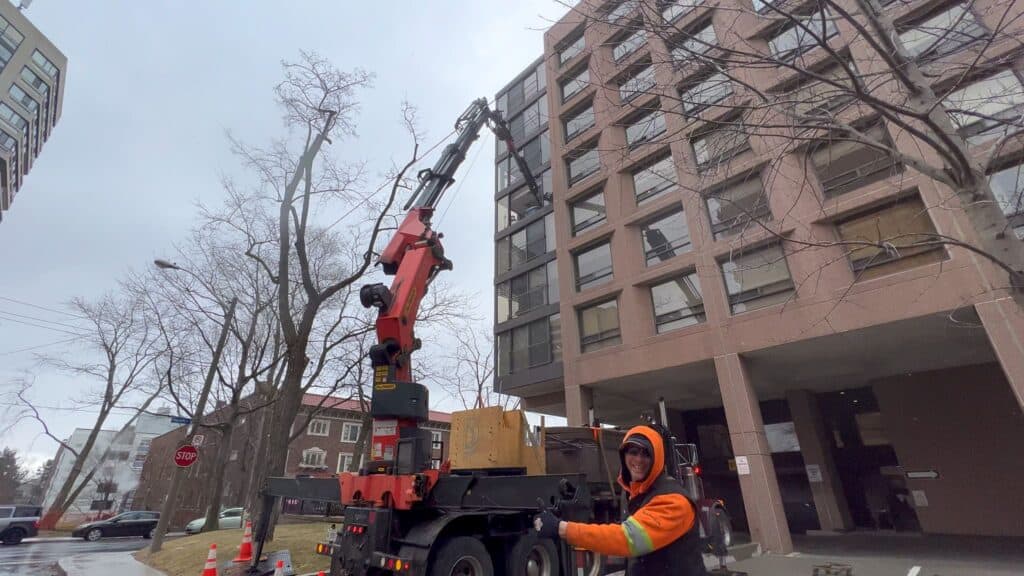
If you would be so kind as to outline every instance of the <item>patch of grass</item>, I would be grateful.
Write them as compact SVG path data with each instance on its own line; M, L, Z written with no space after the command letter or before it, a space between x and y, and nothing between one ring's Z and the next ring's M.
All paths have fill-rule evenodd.
M160 552L154 555L149 554L148 548L134 554L138 560L171 576L194 576L201 573L211 544L216 543L218 550L217 558L219 567L236 556L242 540L243 529L216 531L166 540ZM274 540L265 543L264 554L286 549L290 551L294 570L298 574L330 569L330 557L315 554L315 545L324 538L330 523L278 524Z

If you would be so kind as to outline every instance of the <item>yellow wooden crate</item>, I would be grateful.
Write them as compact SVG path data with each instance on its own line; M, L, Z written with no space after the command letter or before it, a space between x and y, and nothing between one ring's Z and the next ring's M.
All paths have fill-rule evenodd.
M453 470L489 469L525 469L528 475L545 474L544 452L539 437L531 432L523 410L505 411L499 406L454 412L452 416L449 456Z

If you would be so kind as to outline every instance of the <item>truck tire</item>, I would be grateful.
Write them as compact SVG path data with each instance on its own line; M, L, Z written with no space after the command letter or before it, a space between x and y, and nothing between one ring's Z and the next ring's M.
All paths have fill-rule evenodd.
M539 539L535 533L528 533L518 539L510 549L506 557L505 576L561 576L558 550L554 542L549 539Z
M21 528L12 528L3 534L2 541L4 545L16 545L21 543L26 534Z
M476 538L464 536L457 536L449 539L441 545L433 559L429 572L429 576L494 576L494 570L492 560L485 546Z

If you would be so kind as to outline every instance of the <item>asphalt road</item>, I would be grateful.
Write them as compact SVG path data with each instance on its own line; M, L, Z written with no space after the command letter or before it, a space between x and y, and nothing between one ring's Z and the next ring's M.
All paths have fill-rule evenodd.
M89 542L79 539L61 539L29 540L14 546L0 545L0 576L58 576L57 561L63 557L86 553L132 551L145 547L150 542L140 537L102 539L97 542Z

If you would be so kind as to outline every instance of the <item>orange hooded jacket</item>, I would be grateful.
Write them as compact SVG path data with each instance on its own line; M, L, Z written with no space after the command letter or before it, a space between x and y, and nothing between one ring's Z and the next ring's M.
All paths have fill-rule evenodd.
M566 539L573 546L612 556L635 557L648 554L669 544L680 538L693 528L695 520L695 511L692 504L681 494L658 494L620 524L594 524L567 522ZM661 436L648 426L636 426L627 432L626 439L635 434L643 435L651 444L654 452L650 472L641 482L626 481L621 471L617 482L626 490L630 501L641 497L664 471L665 454ZM623 457L625 438L620 448L620 461ZM628 475L624 461L621 469Z

